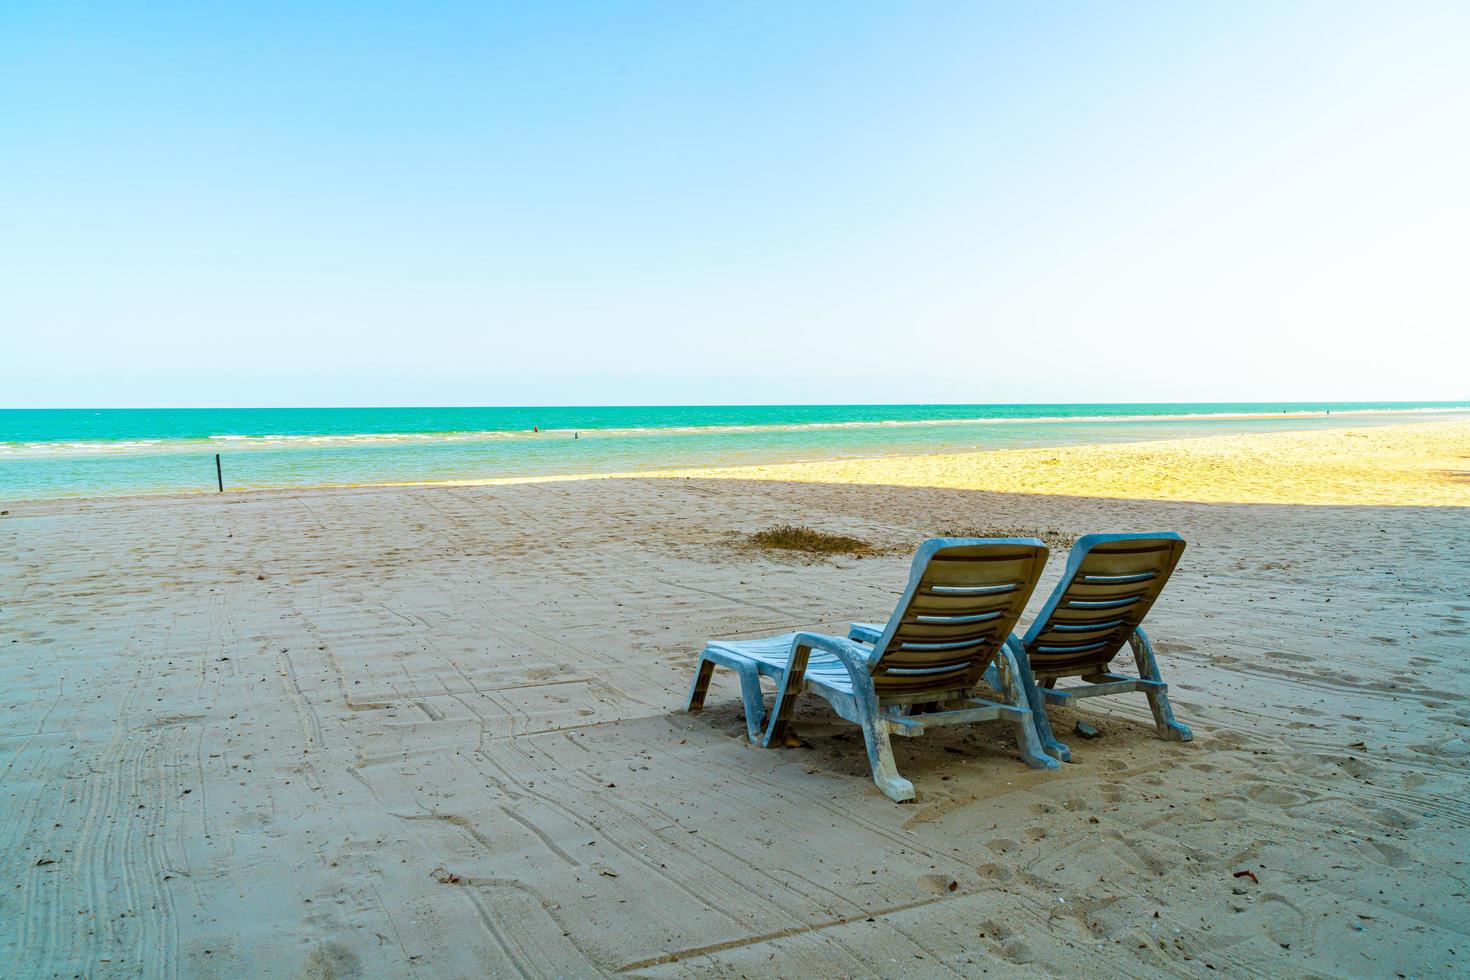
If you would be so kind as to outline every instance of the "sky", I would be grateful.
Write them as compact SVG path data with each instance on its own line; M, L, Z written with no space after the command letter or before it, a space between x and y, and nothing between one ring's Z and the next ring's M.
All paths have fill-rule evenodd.
M9 0L0 6L0 407L1164 401L1470 398L1470 3L679 2L659 3L128 3Z

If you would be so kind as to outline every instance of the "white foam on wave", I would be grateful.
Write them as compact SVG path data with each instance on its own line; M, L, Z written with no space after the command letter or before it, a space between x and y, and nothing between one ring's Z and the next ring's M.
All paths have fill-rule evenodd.
M575 435L595 439L706 436L814 431L945 427L1272 420L1385 415L1470 414L1470 407L1431 406L1416 408L1325 410L1273 412L1224 412L1064 415L1029 417L985 417L859 420L749 424L558 428L539 430L491 430L326 434L213 434L202 438L0 442L0 457L43 456L138 455L165 453L215 452L224 443L233 451L252 451L299 447L329 448L374 445L527 441L553 439L572 439Z

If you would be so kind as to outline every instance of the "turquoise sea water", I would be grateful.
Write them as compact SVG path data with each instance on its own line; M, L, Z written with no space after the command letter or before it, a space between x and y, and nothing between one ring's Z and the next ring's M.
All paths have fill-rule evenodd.
M215 453L221 454L226 489L463 480L646 470L660 468L1130 441L1215 434L1377 424L1470 415L1470 402L1378 403L1280 403L650 407L0 410L0 499L215 491Z

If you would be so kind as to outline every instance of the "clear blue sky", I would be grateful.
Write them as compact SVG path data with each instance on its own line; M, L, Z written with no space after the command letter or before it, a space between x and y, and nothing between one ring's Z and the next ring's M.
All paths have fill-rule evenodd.
M1470 3L504 3L86 3L9 1L0 6L0 405L481 404L1461 398L1470 384Z

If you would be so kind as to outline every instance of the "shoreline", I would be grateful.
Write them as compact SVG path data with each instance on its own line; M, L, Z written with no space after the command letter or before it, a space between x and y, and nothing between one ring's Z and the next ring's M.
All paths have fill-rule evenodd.
M1288 503L1470 507L1470 421L1447 419L1370 427L1208 435L1183 438L981 450L961 453L893 454L737 465L463 479L340 483L228 489L222 495L234 499L250 496L393 488L484 487L631 479L737 479L781 482L924 487L1066 496L1210 503ZM210 498L222 494L209 490L139 494L13 498L5 502L16 505Z
M591 438L900 428L1157 422L1209 422L1324 419L1334 416L1333 410L1273 412L1157 413L1066 415L865 420L776 423L592 427L548 427L530 431L522 429L489 429L343 433L222 434L174 439L164 437L58 440L0 441L0 458L35 458L107 456L164 452L190 453L225 449L275 448L306 444L324 448L437 441L446 442L564 438L584 434ZM1470 415L1470 406L1432 406L1382 409L1366 408L1337 410L1337 418L1360 417Z

